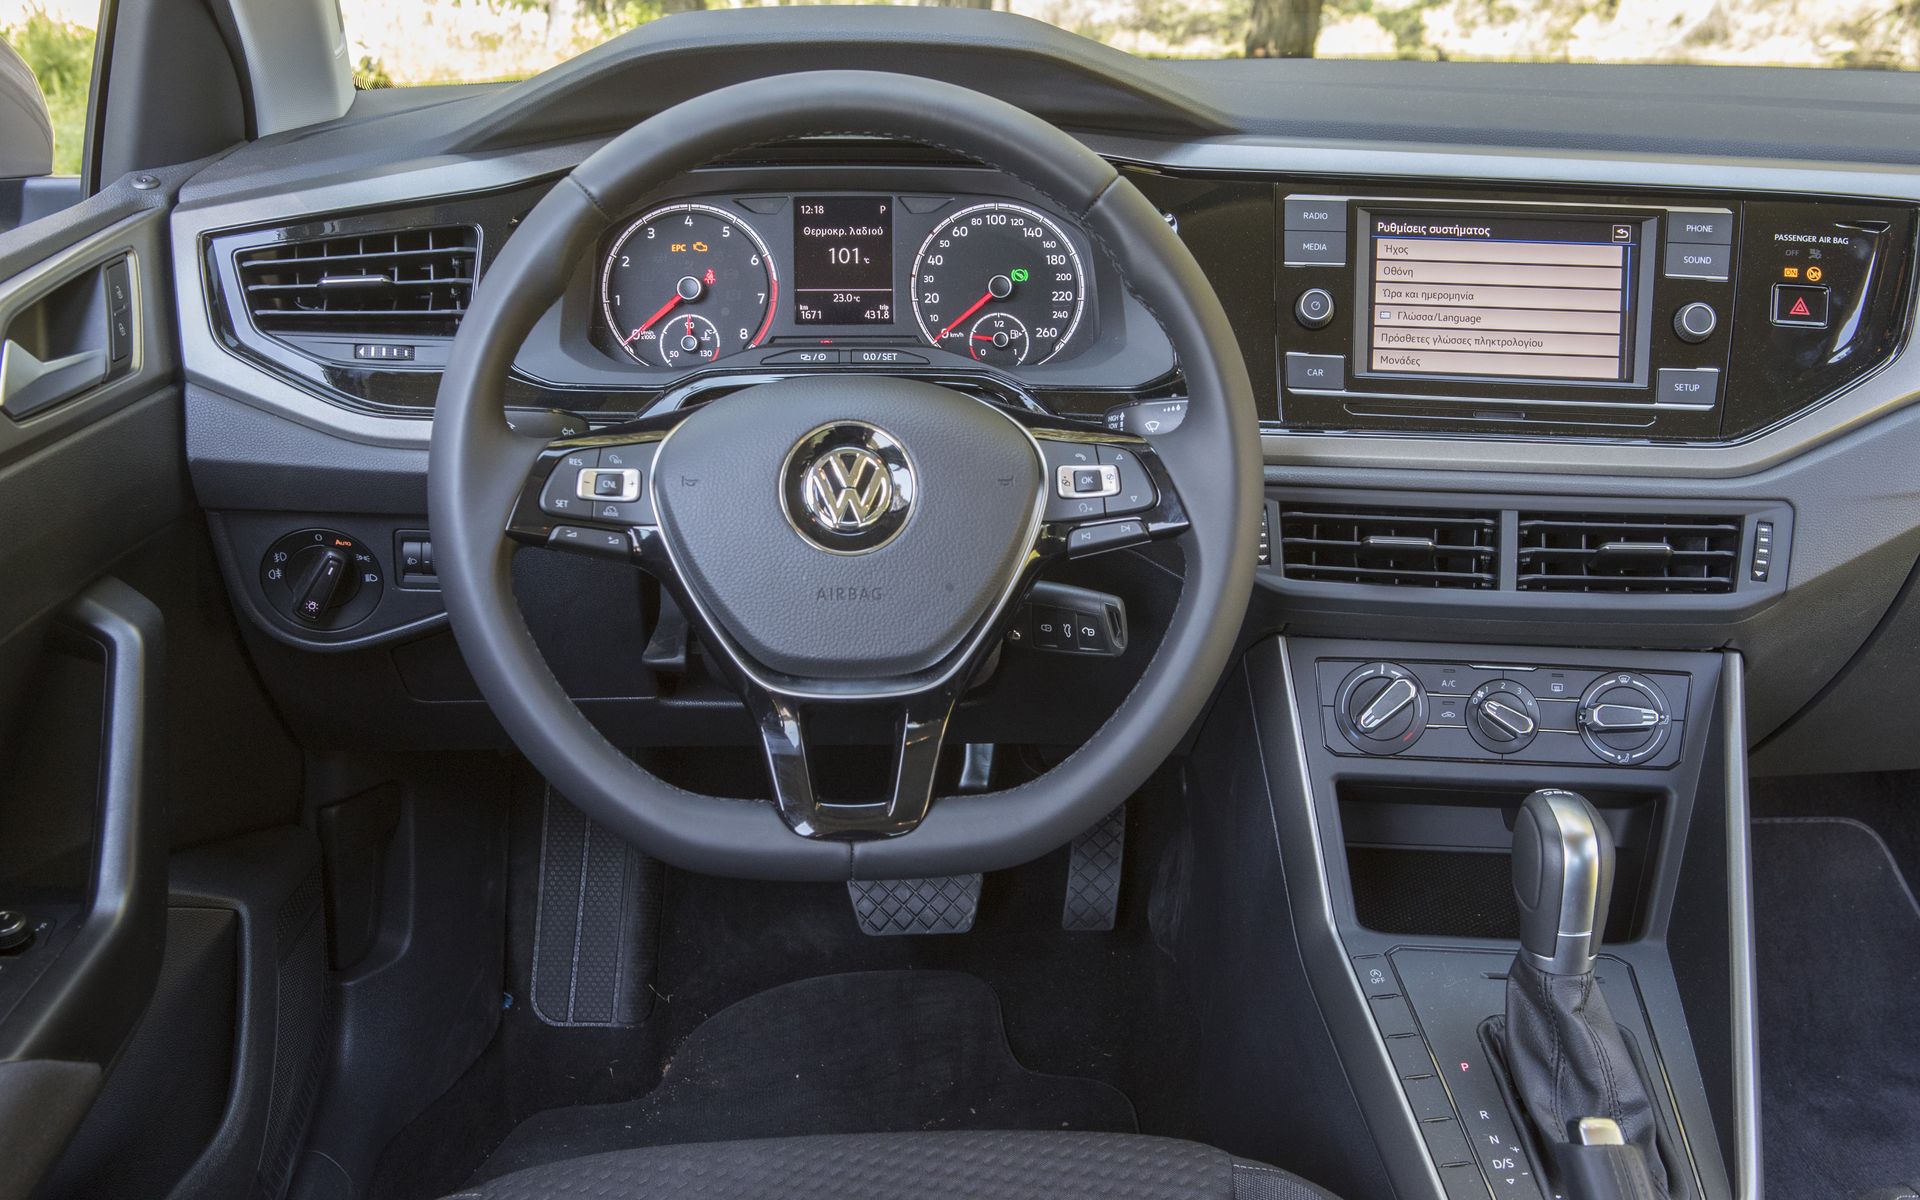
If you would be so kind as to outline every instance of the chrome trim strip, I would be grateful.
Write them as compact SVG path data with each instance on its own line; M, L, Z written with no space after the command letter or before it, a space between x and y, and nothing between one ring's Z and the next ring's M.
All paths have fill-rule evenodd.
M1429 1151L1425 1152L1425 1139L1382 1038L1340 930L1332 902L1325 867L1325 846L1319 823L1299 711L1299 693L1295 685L1288 639L1283 635L1277 637L1294 756L1312 843L1314 874L1311 882L1320 902L1320 916L1325 920L1327 931L1342 960L1342 977L1350 989L1351 998L1371 1034L1378 1068L1386 1072L1399 1103L1398 1111L1406 1123L1406 1133L1414 1145L1422 1147L1422 1161L1434 1197L1446 1194Z
M1744 661L1738 651L1723 652L1722 694L1726 702L1722 732L1726 748L1727 842L1726 846L1729 901L1729 944L1735 1157L1736 1193L1739 1200L1761 1200L1763 1183L1761 1150L1756 988L1745 708Z

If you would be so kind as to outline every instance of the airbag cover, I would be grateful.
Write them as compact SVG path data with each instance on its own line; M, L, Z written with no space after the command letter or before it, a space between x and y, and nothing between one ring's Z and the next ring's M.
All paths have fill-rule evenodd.
M711 620L758 666L797 679L880 681L918 674L938 666L1000 601L1020 569L1039 519L1043 465L1033 440L1012 418L986 403L932 384L904 379L825 376L766 383L709 403L676 428L659 450L651 486L662 533L686 586ZM856 455L841 462L842 475L822 474L824 508L852 481L865 505L842 502L837 513L849 527L891 499L892 508L862 532L834 531L808 506L807 478L826 450L849 440L835 431L864 427L882 435L872 440L909 474L875 486Z

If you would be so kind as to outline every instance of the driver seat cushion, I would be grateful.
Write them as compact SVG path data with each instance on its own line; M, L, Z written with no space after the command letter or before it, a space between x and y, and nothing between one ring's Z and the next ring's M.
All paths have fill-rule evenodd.
M1332 1200L1330 1194L1284 1171L1238 1160L1221 1151L1192 1142L1134 1135L1068 1132L939 1132L805 1137L678 1145L603 1153L522 1170L461 1191L446 1200L895 1200Z

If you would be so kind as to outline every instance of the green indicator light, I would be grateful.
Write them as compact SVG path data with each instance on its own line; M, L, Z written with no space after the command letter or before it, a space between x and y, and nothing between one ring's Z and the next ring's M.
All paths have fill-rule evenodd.
M1029 271L1025 268L1013 268L1010 273L1010 277L1013 282L1020 283L1029 281Z

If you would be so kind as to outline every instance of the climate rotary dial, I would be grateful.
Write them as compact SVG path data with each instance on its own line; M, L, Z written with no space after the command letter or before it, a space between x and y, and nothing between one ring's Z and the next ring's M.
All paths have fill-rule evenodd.
M1425 691L1410 671L1394 663L1378 662L1355 669L1342 683L1335 701L1335 721L1349 742L1366 753L1380 755L1397 754L1413 744L1425 729L1427 717L1427 699Z
M1540 728L1540 713L1535 697L1522 684L1502 679L1484 684L1472 693L1467 704L1467 730L1482 748L1498 754L1511 754L1523 749L1534 741Z

